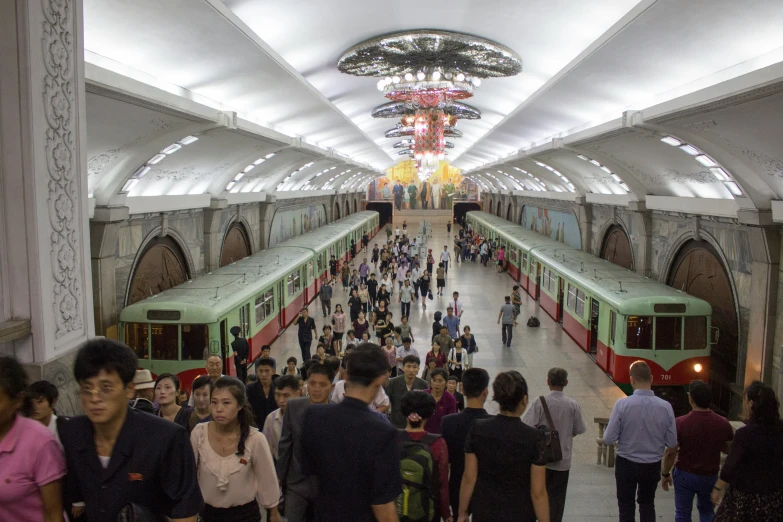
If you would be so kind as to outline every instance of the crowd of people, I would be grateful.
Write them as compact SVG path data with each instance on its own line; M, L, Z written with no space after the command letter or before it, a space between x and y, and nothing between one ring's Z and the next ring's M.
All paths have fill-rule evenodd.
M243 380L223 374L223 360L214 354L205 361L206 373L187 386L170 372L156 376L139 368L133 350L109 339L94 339L77 350L73 371L85 415L71 418L56 416L58 388L43 380L29 385L23 367L10 356L0 360L0 521L119 520L157 520L162 515L177 521L273 522L418 521L434 522L563 521L575 437L587 431L578 401L566 395L568 371L552 367L547 374L548 395L529 398L527 382L518 371L500 371L494 379L472 359L480 349L469 325L460 324L466 308L457 291L434 316L431 335L416 339L408 322L412 303L430 300L429 269L437 260L430 249L421 261L404 231L363 259L345 285L346 313L340 303L333 305L336 275L346 268L336 263L319 294L324 321L320 330L305 308L295 322L302 360L290 356L280 370L267 345ZM656 485L674 489L676 522L691 520L694 496L701 521L783 521L783 428L774 391L756 381L744 393L746 426L734 432L727 420L710 410L711 388L697 380L688 389L692 412L675 419L671 405L653 394L650 366L639 360L629 367L634 394L616 402L602 441L617 445L616 485L620 522L635 521L637 503L641 522L654 521ZM473 245L502 262L501 251L463 227L453 262L468 262ZM509 347L521 301L516 287L499 311L504 347ZM247 343L237 331L233 345L235 362L247 364ZM444 276L452 259L447 246L437 259ZM490 416L484 404L491 398L500 412ZM400 313L391 312L396 297ZM721 452L729 455L721 469Z

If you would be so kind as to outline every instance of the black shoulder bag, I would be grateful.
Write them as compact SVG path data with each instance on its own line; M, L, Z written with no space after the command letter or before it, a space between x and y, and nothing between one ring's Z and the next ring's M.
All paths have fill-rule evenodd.
M549 409L544 396L539 396L544 412L549 426L542 425L536 427L543 432L545 440L545 450L544 454L546 463L551 463L562 460L562 451L558 432L555 428Z

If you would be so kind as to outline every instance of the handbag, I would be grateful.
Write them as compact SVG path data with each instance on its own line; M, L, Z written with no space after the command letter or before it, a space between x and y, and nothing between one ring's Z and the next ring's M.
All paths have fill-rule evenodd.
M544 457L546 463L552 463L562 460L562 451L558 431L554 429L555 425L554 424L544 396L539 396L544 412L549 426L542 425L536 427L543 432L545 440L545 446Z
M135 503L128 503L120 511L118 517L117 522L171 522L170 518L161 514L154 513L153 511L146 507Z
M433 300L433 295L430 289L428 292L428 296L427 296L429 300Z

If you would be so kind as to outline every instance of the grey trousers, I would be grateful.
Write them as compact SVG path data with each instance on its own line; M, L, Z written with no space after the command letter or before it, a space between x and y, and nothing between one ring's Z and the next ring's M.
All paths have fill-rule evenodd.
M315 522L314 502L303 497L293 491L290 490L286 492L285 499L285 517L288 522Z

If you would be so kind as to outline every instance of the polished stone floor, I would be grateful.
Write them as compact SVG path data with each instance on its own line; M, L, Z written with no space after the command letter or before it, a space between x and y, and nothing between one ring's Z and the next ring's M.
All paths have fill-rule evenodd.
M495 266L482 267L479 262L450 265L443 297L435 296L424 311L420 304L411 308L410 321L416 340L414 345L422 355L429 350L429 341L434 312L440 310L445 316L445 306L453 291L459 291L465 308L461 324L469 326L476 337L479 353L474 356L474 366L486 368L492 379L499 371L518 370L528 382L531 397L547 393L546 374L551 367L561 367L569 372L569 384L564 392L580 403L588 432L575 438L565 518L569 522L607 522L618 520L613 469L596 465L598 426L592 421L596 417L608 417L616 400L625 395L535 302L524 291L520 324L515 328L510 349L501 345L501 328L497 323L498 313L506 295L510 295L514 283L506 273L498 274ZM281 366L289 356L301 357L295 328L289 328L273 346L272 355ZM657 520L674 520L673 492L664 492L659 488L656 495ZM433 231L427 247L438 253L448 243L453 257L453 249L444 226ZM319 302L315 300L309 307L310 315L315 319L319 332L324 324ZM341 303L346 310L347 294L337 286L332 304ZM524 321L531 315L536 315L541 321L540 328L527 328ZM396 325L400 311L399 304L391 307ZM487 401L487 411L497 413L497 403ZM379 243L385 236L382 231L377 237ZM415 224L408 223L409 229L416 230ZM699 519L694 509L694 521ZM355 266L361 262L361 254Z

